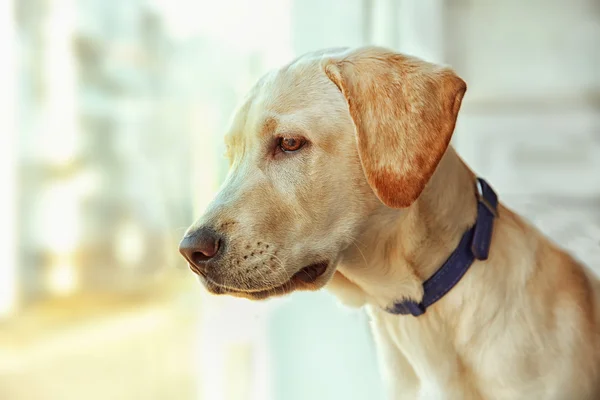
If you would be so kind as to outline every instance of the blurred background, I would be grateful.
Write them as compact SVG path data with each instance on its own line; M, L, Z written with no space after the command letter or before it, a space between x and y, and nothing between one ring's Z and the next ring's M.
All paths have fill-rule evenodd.
M502 199L587 263L600 268L600 1L594 0L276 0L4 0L0 2L0 326L0 400L143 399L252 400L381 400L383 396L367 319L362 311L344 309L326 292L293 295L286 299L257 303L207 296L177 253L177 243L187 226L202 212L226 174L222 138L229 116L239 99L262 74L304 52L324 47L378 44L453 66L469 85L453 143L468 162L497 188Z

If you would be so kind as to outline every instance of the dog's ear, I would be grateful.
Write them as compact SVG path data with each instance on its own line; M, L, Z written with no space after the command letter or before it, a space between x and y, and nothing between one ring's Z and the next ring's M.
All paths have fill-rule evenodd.
M388 206L397 208L408 207L418 198L449 145L463 96L467 85L452 70L380 48L367 48L348 53L336 59L324 59L322 66L329 79L335 83L345 97L355 126L358 151L367 181L381 201Z

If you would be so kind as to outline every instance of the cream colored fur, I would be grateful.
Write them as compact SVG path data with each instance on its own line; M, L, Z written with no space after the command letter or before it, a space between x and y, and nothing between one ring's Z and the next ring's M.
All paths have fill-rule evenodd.
M440 267L476 218L475 176L448 144L466 86L451 70L376 47L356 50L334 49L308 54L260 80L237 111L227 137L231 171L222 189L203 217L190 230L209 225L227 237L223 256L201 278L210 292L259 299L298 290L328 288L345 304L368 309L391 399L502 399L587 400L600 399L600 284L595 276L517 215L501 204L495 224L489 260L475 262L459 283L420 317L392 315L383 309L404 297L419 301L423 294L422 283ZM292 277L306 265L327 260L328 270L314 282L306 283ZM308 145L294 153L277 152L276 137L305 137Z

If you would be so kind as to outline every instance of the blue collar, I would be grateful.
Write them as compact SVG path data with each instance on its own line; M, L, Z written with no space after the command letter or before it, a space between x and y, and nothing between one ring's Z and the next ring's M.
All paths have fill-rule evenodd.
M427 308L440 299L456 285L475 260L484 260L488 258L492 237L494 220L497 215L498 200L495 192L484 179L477 178L477 218L474 226L464 233L457 247L438 271L431 277L423 283L424 295L420 303L410 300L394 303L392 307L386 309L389 313L418 316L424 314Z

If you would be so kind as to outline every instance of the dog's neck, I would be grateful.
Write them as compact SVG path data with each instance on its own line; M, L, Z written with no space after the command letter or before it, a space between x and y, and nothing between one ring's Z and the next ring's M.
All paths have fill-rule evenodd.
M348 249L342 254L336 278L330 288L343 302L358 305L366 302L385 308L399 300L408 299L420 302L423 295L423 282L436 272L456 247L464 232L472 226L476 218L477 210L475 188L475 176L454 151L451 146L442 159L437 169L423 192L415 203L405 210L395 210L382 205L370 216L365 228Z

